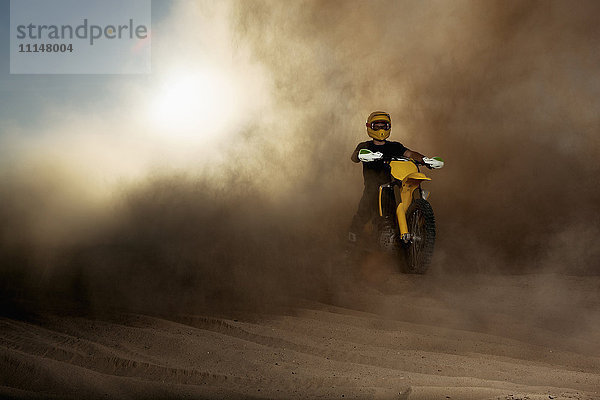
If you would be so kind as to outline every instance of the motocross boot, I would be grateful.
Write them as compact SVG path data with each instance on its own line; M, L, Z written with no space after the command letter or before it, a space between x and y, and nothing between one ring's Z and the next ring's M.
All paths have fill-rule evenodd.
M358 236L356 233L352 232L348 232L348 243L353 245L356 244L358 237Z
M352 254L353 254L356 248L357 242L359 238L358 234L350 231L349 230L347 239L345 242L343 252L343 257L346 262L347 262L352 258Z

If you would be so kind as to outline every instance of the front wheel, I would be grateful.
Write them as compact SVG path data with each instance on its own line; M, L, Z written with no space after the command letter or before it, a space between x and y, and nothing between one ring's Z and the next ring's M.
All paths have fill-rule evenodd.
M406 260L406 272L410 273L423 274L426 272L430 264L433 254L435 239L435 220L433 210L430 204L426 200L420 199L414 199L407 211L406 216L410 237L410 241L404 245Z

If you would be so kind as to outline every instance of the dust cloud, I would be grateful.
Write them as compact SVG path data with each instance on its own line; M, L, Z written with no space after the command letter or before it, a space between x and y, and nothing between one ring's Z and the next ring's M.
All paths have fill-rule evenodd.
M5 141L2 181L0 191L2 297L7 301L76 301L90 311L112 307L164 313L235 304L267 304L291 294L321 300L362 188L360 168L348 159L357 142L365 140L364 119L374 108L390 111L393 120L392 139L429 156L438 155L446 160L446 168L431 173L432 202L438 223L438 240L432 274L442 276L456 272L557 272L571 274L600 273L598 237L600 193L597 186L600 117L596 111L600 102L598 3L592 2L485 2L463 1L276 2L246 0L219 4L176 2L172 16L155 29L159 75L181 59L186 71L206 67L205 53L241 87L234 125L213 133L206 121L194 121L184 129L175 122L160 129L111 108L101 119L72 108L73 118L49 126L41 142L12 132ZM121 102L127 106L150 94L153 84L141 82L125 89ZM75 134L72 125L91 132L90 136ZM208 121L230 112L206 116Z
M361 123L370 110L382 108L390 112L394 121L391 138L425 154L443 156L448 168L433 174L432 200L439 222L439 251L449 269L520 271L554 264L562 272L598 271L598 244L589 233L598 227L598 191L594 184L599 165L592 161L598 156L598 93L600 82L595 72L600 60L592 47L600 33L593 17L598 4L584 1L573 7L565 2L382 2L305 2L278 8L267 2L248 2L238 14L241 37L254 44L256 54L271 66L280 104L302 107L306 119L299 121L296 140L326 160L313 163L315 180L341 179L348 186L357 169L343 162L357 141L365 139ZM564 245L565 238L589 242L559 257L554 249ZM356 197L355 192L342 192L350 198ZM329 156L341 161L330 165Z

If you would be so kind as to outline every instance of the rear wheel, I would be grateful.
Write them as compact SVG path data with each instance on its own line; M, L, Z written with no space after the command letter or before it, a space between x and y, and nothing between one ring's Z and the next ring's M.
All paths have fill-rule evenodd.
M420 199L414 199L407 211L406 216L410 237L410 241L404 245L406 260L406 272L410 273L423 274L426 272L430 264L433 254L435 239L435 220L433 210L431 206L426 200Z

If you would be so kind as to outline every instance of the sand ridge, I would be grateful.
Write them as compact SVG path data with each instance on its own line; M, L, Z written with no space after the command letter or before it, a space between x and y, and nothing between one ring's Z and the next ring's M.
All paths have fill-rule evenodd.
M555 278L542 275L495 278L493 282L504 281L507 300L477 326L466 316L478 307L458 309L443 291L422 291L436 280L397 274L388 276L383 292L373 283L348 290L358 282L346 283L347 292L339 289L331 302L296 299L297 305L263 312L256 311L231 311L226 314L196 314L151 315L124 313L101 317L46 315L30 321L5 318L0 320L3 396L14 398L58 397L115 398L344 398L420 399L439 398L470 399L600 399L600 355L595 336L587 334L574 340L564 340L562 330L528 324L512 306L524 284L534 289L539 282ZM570 277L567 290L593 288L588 279ZM395 294L388 294L391 285L405 288ZM448 281L447 290L454 290L459 283ZM547 318L560 318L561 314L548 313ZM469 277L482 283L488 277ZM488 299L480 298L480 308ZM443 314L457 318L441 318Z

